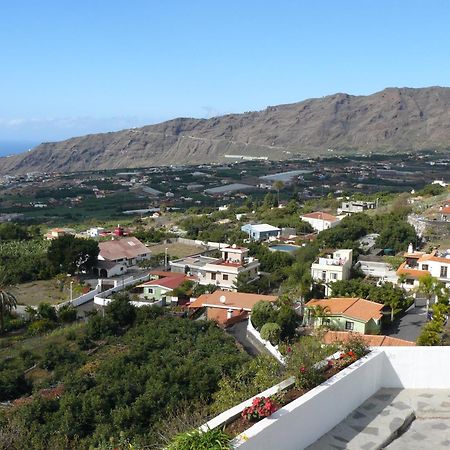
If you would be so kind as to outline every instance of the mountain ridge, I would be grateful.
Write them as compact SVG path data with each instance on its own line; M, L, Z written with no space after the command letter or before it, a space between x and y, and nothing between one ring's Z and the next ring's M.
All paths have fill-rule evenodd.
M42 143L28 152L0 159L0 173L53 172L105 169L133 168L175 164L197 164L227 161L226 155L260 156L275 159L305 158L327 154L330 148L337 154L401 151L416 151L430 149L445 150L450 148L450 88L434 86L425 88L388 88L367 96L338 93L293 103L271 106L262 110L218 116L207 119L177 118L156 124L113 132L100 133L71 138L63 141Z

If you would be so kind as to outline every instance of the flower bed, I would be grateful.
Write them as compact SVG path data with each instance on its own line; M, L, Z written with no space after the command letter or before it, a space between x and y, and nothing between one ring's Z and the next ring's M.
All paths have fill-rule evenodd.
M309 367L303 366L299 367L297 372L295 385L270 397L256 397L249 407L244 408L240 416L233 421L227 424L223 430L232 437L236 437L250 427L256 422L264 418L269 416L276 411L332 377L348 366L352 364L367 353L367 350L359 354L352 350L339 352L324 360Z

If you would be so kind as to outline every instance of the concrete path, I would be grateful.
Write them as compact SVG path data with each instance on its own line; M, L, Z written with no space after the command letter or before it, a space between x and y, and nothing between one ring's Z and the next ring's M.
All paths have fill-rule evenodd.
M397 320L395 320L393 324L383 331L383 334L393 337L415 342L420 334L422 328L427 321L425 301L422 299L417 299L416 303L416 307L414 307Z
M385 448L392 450L438 450L450 447L450 390L446 389L437 390L393 389L383 388L367 400L344 420L312 445L307 450L343 449L362 450L379 450Z

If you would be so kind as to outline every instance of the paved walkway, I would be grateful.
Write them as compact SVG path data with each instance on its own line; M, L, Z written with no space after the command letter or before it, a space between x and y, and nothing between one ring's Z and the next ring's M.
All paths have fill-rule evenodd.
M407 389L403 390L383 388L367 400L339 424L308 448L308 450L342 449L363 450L377 450L385 448L392 450L437 450L450 448L450 389L433 389L425 390Z
M389 336L415 342L420 334L422 327L427 322L425 300L421 299L417 299L416 304L417 306L411 309L386 329L383 333Z

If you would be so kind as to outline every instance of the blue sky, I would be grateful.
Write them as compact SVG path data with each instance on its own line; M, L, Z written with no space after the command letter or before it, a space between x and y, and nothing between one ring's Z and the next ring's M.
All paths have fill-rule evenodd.
M337 92L369 94L390 86L411 86L449 85L450 69L450 2L434 0L354 0L270 0L177 0L145 1L89 0L27 1L1 2L0 18L0 141L46 141L92 132L113 130L157 122L179 116L204 117L232 112L262 109L269 105L294 102Z

